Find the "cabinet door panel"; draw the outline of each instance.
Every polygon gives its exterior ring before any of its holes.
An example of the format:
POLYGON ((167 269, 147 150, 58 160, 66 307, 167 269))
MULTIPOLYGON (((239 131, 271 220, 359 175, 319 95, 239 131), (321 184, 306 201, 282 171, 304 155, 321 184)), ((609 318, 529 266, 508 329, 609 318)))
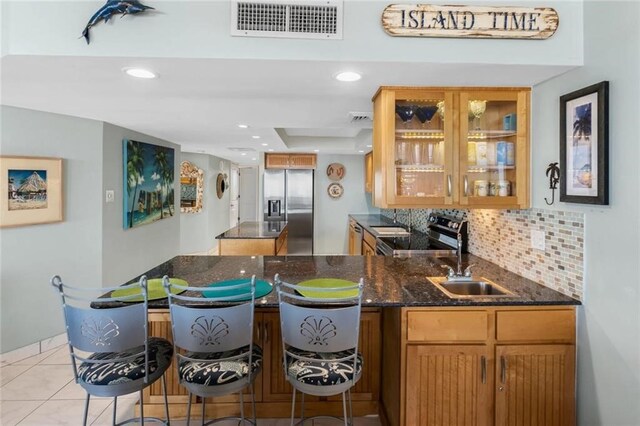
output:
POLYGON ((457 346, 420 345, 407 347, 406 392, 406 425, 485 425, 490 423, 491 412, 488 395, 491 388, 489 383, 491 362, 488 349, 485 345, 457 346))
POLYGON ((571 425, 575 423, 574 392, 575 370, 575 347, 571 345, 508 345, 510 346, 496 346, 496 425, 571 425))

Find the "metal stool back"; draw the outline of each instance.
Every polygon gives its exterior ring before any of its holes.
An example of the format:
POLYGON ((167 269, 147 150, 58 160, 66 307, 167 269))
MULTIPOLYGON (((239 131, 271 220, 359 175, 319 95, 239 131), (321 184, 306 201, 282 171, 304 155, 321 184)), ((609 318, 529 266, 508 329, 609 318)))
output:
POLYGON ((174 284, 165 275, 163 282, 169 301, 173 338, 181 385, 185 386, 189 392, 187 416, 187 425, 190 421, 192 393, 202 398, 202 425, 230 419, 236 419, 256 424, 253 383, 260 370, 259 366, 254 372, 255 357, 254 346, 261 352, 260 348, 253 344, 253 332, 255 297, 255 276, 245 282, 232 286, 214 287, 191 287, 174 284), (204 383, 197 383, 186 380, 182 371, 192 371, 212 364, 240 368, 246 362, 248 373, 233 381, 217 384, 209 380, 204 383), (240 393, 240 417, 228 417, 216 419, 205 423, 205 397, 228 395, 236 392, 240 393), (242 392, 246 386, 250 388, 253 412, 253 422, 244 418, 244 405, 242 392), (230 290, 236 290, 240 294, 232 296, 223 296, 230 290), (172 289, 185 292, 181 294, 172 293, 172 289))
POLYGON ((117 396, 140 391, 140 417, 127 420, 119 424, 141 421, 154 421, 168 424, 169 418, 164 371, 168 368, 171 360, 171 347, 168 341, 155 338, 151 342, 148 336, 147 306, 148 298, 146 277, 142 276, 138 282, 118 287, 82 288, 66 285, 57 274, 49 281, 58 291, 61 298, 75 382, 82 386, 87 392, 83 420, 83 426, 87 423, 88 408, 91 395, 114 398, 113 424, 116 425, 117 396), (142 390, 156 381, 162 376, 165 400, 166 420, 144 417, 142 390), (102 375, 107 375, 112 368, 125 365, 138 368, 138 377, 130 378, 123 374, 119 382, 109 383, 96 383, 95 379, 102 375), (156 353, 165 352, 169 349, 166 365, 156 359, 155 370, 151 371, 150 349, 156 349, 156 353), (118 297, 103 296, 116 290, 139 289, 139 293, 118 297), (121 302, 135 302, 142 295, 143 301, 131 304, 121 302), (89 356, 78 352, 89 352, 89 356))
POLYGON ((291 424, 294 418, 296 389, 302 392, 302 408, 301 423, 304 423, 304 393, 319 396, 328 396, 342 394, 343 402, 343 418, 347 426, 346 396, 349 400, 351 424, 353 422, 351 406, 350 390, 361 377, 362 360, 358 352, 358 343, 362 296, 364 283, 363 279, 349 287, 331 288, 310 288, 283 282, 276 274, 275 281, 279 302, 283 350, 283 364, 285 376, 294 389, 292 403, 291 424), (329 371, 337 365, 352 369, 350 378, 330 383, 319 382, 314 384, 305 383, 306 379, 299 377, 309 370, 313 375, 318 376, 318 372, 325 368, 329 371), (343 292, 348 293, 347 297, 306 297, 297 292, 306 290, 317 294, 343 292), (298 376, 292 377, 295 372, 298 376))

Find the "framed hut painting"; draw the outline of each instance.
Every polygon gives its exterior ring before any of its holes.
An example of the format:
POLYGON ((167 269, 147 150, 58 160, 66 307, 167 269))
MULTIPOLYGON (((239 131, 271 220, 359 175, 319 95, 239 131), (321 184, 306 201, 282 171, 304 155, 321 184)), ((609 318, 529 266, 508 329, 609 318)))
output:
POLYGON ((171 217, 175 215, 174 196, 174 163, 175 153, 173 148, 125 139, 123 143, 123 168, 124 172, 123 209, 123 228, 128 229, 171 217))
POLYGON ((608 184, 608 148, 608 123, 608 97, 609 81, 605 81, 565 95, 560 98, 560 140, 561 182, 560 201, 574 203, 609 205, 608 184))
POLYGON ((8 190, 0 203, 0 227, 8 227, 59 222, 63 220, 62 177, 62 158, 38 157, 0 156, 0 185, 8 190))

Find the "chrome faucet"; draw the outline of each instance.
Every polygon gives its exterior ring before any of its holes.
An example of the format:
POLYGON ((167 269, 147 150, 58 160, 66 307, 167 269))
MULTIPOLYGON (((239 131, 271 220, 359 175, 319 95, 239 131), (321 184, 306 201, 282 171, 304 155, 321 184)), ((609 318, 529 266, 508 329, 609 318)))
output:
POLYGON ((448 281, 471 281, 472 275, 471 267, 475 265, 469 264, 465 269, 463 273, 462 268, 462 251, 463 243, 461 234, 457 234, 457 269, 455 270, 451 267, 447 265, 442 265, 442 267, 448 269, 447 278, 448 281))

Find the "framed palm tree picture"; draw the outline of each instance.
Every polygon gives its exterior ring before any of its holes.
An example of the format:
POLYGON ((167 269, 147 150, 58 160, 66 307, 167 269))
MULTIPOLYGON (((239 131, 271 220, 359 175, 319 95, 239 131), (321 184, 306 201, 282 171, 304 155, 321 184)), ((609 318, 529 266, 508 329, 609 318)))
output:
POLYGON ((174 201, 174 165, 175 153, 173 148, 125 139, 123 143, 123 167, 124 171, 123 212, 123 229, 128 229, 174 216, 175 212, 174 201))
POLYGON ((574 203, 609 205, 608 186, 608 120, 608 97, 609 81, 604 81, 560 97, 560 156, 562 172, 560 178, 560 201, 574 203))

